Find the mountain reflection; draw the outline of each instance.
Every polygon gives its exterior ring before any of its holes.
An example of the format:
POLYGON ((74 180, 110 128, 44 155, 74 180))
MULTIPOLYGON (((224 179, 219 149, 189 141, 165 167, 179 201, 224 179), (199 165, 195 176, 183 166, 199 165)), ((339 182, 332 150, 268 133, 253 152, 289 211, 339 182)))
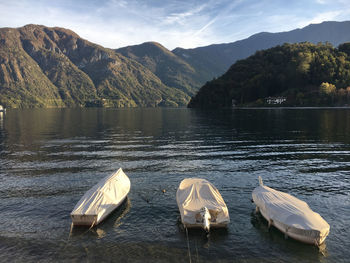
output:
POLYGON ((180 130, 191 130, 192 124, 208 130, 216 130, 218 134, 229 129, 232 131, 232 136, 247 135, 252 134, 255 139, 258 134, 263 139, 272 139, 285 138, 303 140, 311 135, 316 140, 335 141, 349 141, 350 121, 350 110, 344 109, 247 109, 203 111, 184 109, 164 109, 160 108, 152 109, 97 109, 51 109, 9 110, 5 115, 0 112, 0 129, 6 130, 6 141, 8 145, 21 145, 22 147, 32 145, 34 141, 59 138, 86 137, 105 137, 106 133, 112 136, 120 133, 127 134, 141 133, 145 136, 161 136, 164 132, 180 130))

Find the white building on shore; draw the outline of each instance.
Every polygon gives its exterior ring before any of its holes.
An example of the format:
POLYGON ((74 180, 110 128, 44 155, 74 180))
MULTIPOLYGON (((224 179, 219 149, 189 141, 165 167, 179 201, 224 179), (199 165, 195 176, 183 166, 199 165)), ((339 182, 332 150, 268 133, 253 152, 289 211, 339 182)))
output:
POLYGON ((269 104, 274 105, 281 104, 286 101, 286 97, 270 97, 266 98, 266 103, 269 104))

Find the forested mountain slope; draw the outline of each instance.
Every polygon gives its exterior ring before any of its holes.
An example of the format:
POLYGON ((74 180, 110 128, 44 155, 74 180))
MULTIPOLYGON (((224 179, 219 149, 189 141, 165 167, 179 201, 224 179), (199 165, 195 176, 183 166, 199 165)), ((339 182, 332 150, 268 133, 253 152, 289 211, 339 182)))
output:
POLYGON ((35 25, 28 25, 21 28, 0 28, 0 103, 8 107, 52 107, 103 106, 124 107, 147 106, 174 106, 185 105, 190 97, 180 90, 164 85, 159 78, 144 66, 117 53, 113 50, 99 46, 81 38, 71 30, 60 28, 51 28, 35 25))
POLYGON ((265 103, 264 99, 270 96, 284 96, 287 100, 284 105, 320 106, 318 105, 341 105, 349 103, 350 93, 350 43, 346 43, 339 46, 339 48, 335 48, 330 44, 320 44, 302 43, 300 44, 286 44, 262 51, 259 51, 246 59, 237 61, 225 74, 203 86, 196 95, 190 100, 189 107, 212 108, 231 107, 232 103, 240 105, 246 105, 250 103, 253 105, 262 105, 265 103))

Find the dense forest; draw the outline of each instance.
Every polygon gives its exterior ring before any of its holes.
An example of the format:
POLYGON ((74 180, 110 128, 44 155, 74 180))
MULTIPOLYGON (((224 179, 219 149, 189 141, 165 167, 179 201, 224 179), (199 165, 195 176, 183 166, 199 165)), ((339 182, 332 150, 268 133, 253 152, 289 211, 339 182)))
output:
POLYGON ((329 43, 316 45, 306 42, 298 44, 286 44, 262 51, 258 51, 253 55, 244 60, 240 60, 233 64, 225 74, 218 78, 206 83, 191 100, 188 106, 207 108, 230 107, 234 104, 239 105, 264 106, 268 104, 267 97, 285 97, 284 106, 340 106, 350 104, 350 43, 344 43, 335 48, 329 43))

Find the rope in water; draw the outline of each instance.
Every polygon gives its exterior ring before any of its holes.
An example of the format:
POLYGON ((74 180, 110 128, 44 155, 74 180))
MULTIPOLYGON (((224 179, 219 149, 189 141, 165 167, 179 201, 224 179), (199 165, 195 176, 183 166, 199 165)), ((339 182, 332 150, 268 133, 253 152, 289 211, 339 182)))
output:
POLYGON ((72 221, 70 228, 70 230, 68 238, 65 245, 63 249, 65 249, 67 246, 70 240, 73 228, 73 223, 72 221))
MULTIPOLYGON (((71 237, 73 230, 74 225, 72 221, 70 228, 70 230, 68 238, 65 245, 63 249, 67 249, 65 248, 67 247, 71 237)), ((82 234, 81 235, 81 236, 85 234, 91 230, 95 224, 96 222, 96 218, 91 225, 89 229, 82 234)))
POLYGON ((191 259, 191 255, 189 242, 188 231, 187 227, 185 227, 187 240, 188 252, 189 258, 189 262, 191 263, 192 262, 191 259))

